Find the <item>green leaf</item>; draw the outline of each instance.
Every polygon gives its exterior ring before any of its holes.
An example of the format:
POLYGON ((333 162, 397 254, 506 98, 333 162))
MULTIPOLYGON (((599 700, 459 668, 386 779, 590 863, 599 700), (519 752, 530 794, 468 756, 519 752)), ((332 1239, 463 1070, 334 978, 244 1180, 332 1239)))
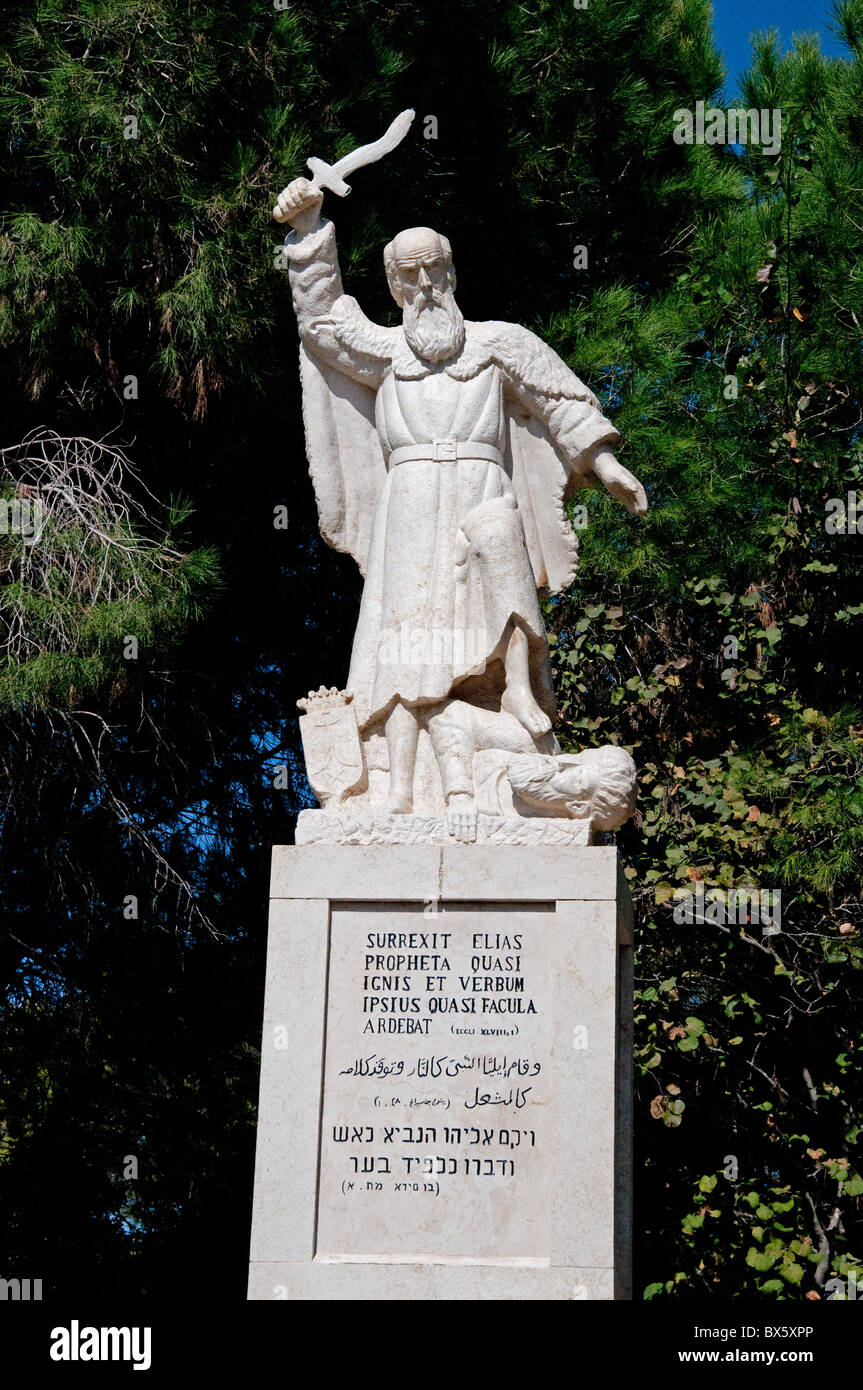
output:
POLYGON ((746 1263, 751 1267, 759 1271, 765 1271, 771 1268, 775 1262, 775 1256, 758 1250, 754 1247, 750 1247, 746 1255, 746 1263))

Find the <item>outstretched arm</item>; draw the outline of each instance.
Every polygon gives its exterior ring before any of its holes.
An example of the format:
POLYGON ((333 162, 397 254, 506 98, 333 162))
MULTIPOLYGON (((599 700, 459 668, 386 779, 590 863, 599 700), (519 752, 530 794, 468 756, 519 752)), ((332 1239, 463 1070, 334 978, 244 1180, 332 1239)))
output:
POLYGON ((597 399, 548 344, 526 329, 507 324, 509 331, 502 340, 502 364, 506 373, 509 391, 527 411, 544 425, 560 453, 567 459, 573 474, 588 483, 597 480, 633 514, 644 514, 648 508, 647 497, 641 484, 616 458, 613 451, 620 439, 618 432, 602 414, 597 399))
POLYGON ((279 195, 278 205, 294 230, 285 243, 294 308, 302 340, 317 356, 356 380, 375 388, 380 385, 384 368, 389 359, 388 331, 366 319, 355 300, 344 294, 338 260, 333 223, 320 218, 322 195, 306 178, 298 178, 279 195))

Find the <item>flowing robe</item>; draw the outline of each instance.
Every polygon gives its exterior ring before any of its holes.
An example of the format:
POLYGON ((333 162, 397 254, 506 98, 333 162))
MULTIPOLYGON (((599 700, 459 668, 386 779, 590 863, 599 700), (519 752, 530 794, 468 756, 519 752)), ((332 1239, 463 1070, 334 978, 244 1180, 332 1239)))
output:
POLYGON ((546 638, 536 591, 558 592, 571 582, 577 550, 564 508, 565 498, 589 476, 591 451, 600 443, 613 448, 620 436, 600 412, 596 399, 550 348, 526 329, 506 323, 466 323, 462 352, 444 365, 426 363, 414 355, 401 328, 384 328, 369 321, 342 288, 332 223, 324 222, 313 235, 286 240, 294 305, 300 332, 307 447, 325 539, 354 555, 366 575, 348 682, 361 729, 375 721, 398 699, 413 706, 434 705, 447 698, 462 680, 482 674, 515 619, 528 637, 532 692, 549 714, 554 712, 546 638))

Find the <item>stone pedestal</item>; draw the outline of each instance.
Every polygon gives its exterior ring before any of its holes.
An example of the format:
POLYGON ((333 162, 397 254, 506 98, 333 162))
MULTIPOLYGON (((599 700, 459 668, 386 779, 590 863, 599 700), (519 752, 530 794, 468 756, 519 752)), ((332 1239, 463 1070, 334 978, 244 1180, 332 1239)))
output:
POLYGON ((250 1299, 624 1299, 630 1296, 631 1086, 632 964, 630 899, 613 847, 399 846, 310 845, 274 848, 249 1294, 250 1299))

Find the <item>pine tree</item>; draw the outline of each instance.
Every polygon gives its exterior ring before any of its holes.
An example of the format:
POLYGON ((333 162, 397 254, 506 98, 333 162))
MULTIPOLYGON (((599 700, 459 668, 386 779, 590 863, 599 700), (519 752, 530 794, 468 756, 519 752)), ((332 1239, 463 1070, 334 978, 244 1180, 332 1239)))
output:
POLYGON ((861 227, 854 211, 862 166, 860 4, 836 9, 850 46, 848 59, 827 61, 810 38, 783 57, 770 35, 757 43, 738 106, 782 111, 781 149, 771 154, 755 143, 723 156, 737 197, 695 229, 674 285, 650 301, 628 286, 598 292, 579 314, 555 324, 561 341, 602 380, 633 472, 650 480, 652 512, 637 524, 600 499, 592 499, 578 578, 571 594, 552 609, 557 673, 574 740, 617 738, 637 757, 643 798, 642 824, 621 834, 640 917, 637 1110, 641 1137, 641 1282, 647 1297, 761 1294, 779 1298, 823 1297, 861 1261, 860 1063, 857 1053, 863 912, 859 868, 863 851, 863 715, 861 711, 861 550, 852 523, 853 495, 861 488, 861 227), (718 924, 679 921, 687 892, 721 896, 748 887, 782 895, 781 932, 767 931, 756 910, 718 924))

